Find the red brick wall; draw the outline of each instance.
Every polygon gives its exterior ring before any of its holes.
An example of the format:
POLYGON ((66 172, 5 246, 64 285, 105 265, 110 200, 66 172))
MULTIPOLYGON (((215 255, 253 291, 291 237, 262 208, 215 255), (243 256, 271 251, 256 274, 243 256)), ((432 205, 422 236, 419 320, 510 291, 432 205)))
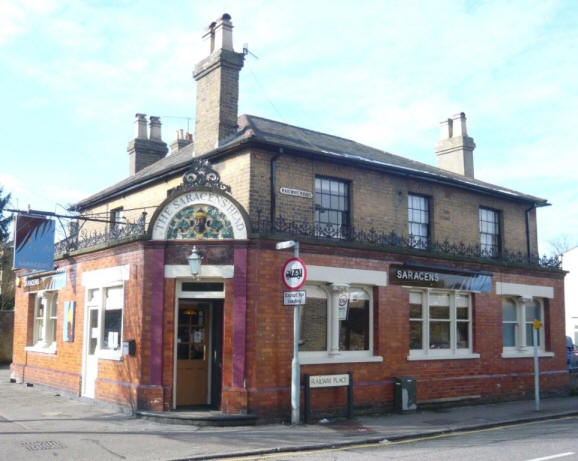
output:
MULTIPOLYGON (((546 314, 547 336, 547 349, 555 353, 554 358, 540 358, 542 391, 565 391, 568 385, 568 375, 566 371, 563 296, 563 280, 561 275, 538 271, 534 272, 513 271, 493 273, 491 293, 473 294, 473 351, 480 354, 480 359, 429 360, 408 361, 409 345, 409 290, 400 286, 391 285, 374 289, 374 311, 375 315, 374 354, 383 357, 383 362, 310 365, 301 365, 301 373, 318 374, 354 373, 354 400, 357 408, 381 408, 393 405, 393 379, 398 376, 411 376, 417 380, 417 397, 419 402, 468 396, 480 396, 484 399, 494 399, 533 396, 533 363, 531 358, 502 359, 502 336, 501 297, 495 295, 495 281, 554 287, 555 298, 547 302, 546 314)), ((272 246, 268 250, 255 248, 250 252, 248 290, 248 332, 247 385, 249 396, 249 410, 270 417, 288 416, 290 412, 290 390, 292 347, 292 308, 283 306, 281 296, 283 289, 280 272, 283 263, 290 255, 286 252, 273 251, 272 246)), ((387 271, 391 263, 400 263, 400 256, 341 249, 301 246, 301 256, 308 264, 327 266, 387 271)), ((345 389, 315 389, 312 400, 313 409, 325 412, 344 411, 346 403, 345 389)), ((492 272, 491 267, 473 264, 459 264, 454 268, 492 272)), ((423 264, 449 264, 445 261, 412 259, 423 264)))
POLYGON ((95 393, 96 398, 136 408, 138 399, 146 407, 154 406, 162 409, 163 395, 161 387, 151 388, 147 380, 149 375, 148 360, 150 356, 150 338, 142 333, 149 328, 142 325, 145 320, 142 303, 144 290, 144 257, 146 250, 144 243, 134 243, 56 261, 58 268, 66 270, 67 276, 66 287, 58 292, 58 319, 56 335, 57 349, 56 354, 46 354, 25 350, 25 346, 32 343, 33 296, 20 288, 16 288, 14 355, 12 369, 16 376, 26 382, 42 384, 64 389, 76 395, 80 395, 81 387, 85 306, 84 302, 85 290, 82 284, 82 274, 88 271, 130 264, 130 278, 125 283, 123 322, 123 339, 136 339, 136 353, 134 357, 124 355, 120 361, 100 359, 95 393), (74 336, 74 342, 62 342, 62 322, 64 301, 76 301, 74 336), (148 403, 144 404, 142 395, 153 395, 148 403))
MULTIPOLYGON (((410 376, 416 378, 418 402, 478 395, 485 399, 493 399, 530 396, 533 391, 532 359, 502 359, 501 297, 495 295, 496 281, 554 287, 554 298, 546 302, 546 348, 556 354, 553 358, 540 358, 542 391, 566 390, 569 376, 566 371, 562 274, 543 271, 503 270, 499 273, 494 266, 469 263, 455 264, 456 269, 492 272, 492 292, 473 295, 473 351, 481 355, 479 359, 408 361, 409 343, 408 289, 394 285, 374 288, 374 354, 383 357, 383 362, 310 365, 302 365, 301 374, 331 374, 352 371, 354 375, 354 396, 357 409, 389 408, 393 402, 393 379, 397 376, 410 376)), ((130 278, 125 284, 125 304, 123 322, 123 339, 136 339, 135 357, 124 356, 120 361, 100 360, 95 398, 136 408, 171 409, 173 396, 175 279, 164 279, 163 312, 162 383, 154 386, 150 381, 151 338, 149 333, 151 306, 142 301, 151 295, 147 289, 147 251, 159 244, 140 242, 57 261, 59 268, 67 270, 67 286, 58 294, 57 354, 51 355, 24 351, 32 339, 33 298, 18 287, 16 291, 15 329, 13 372, 25 381, 58 387, 78 395, 81 389, 82 355, 84 316, 84 289, 81 282, 82 272, 109 267, 130 264, 130 278), (75 340, 69 344, 62 341, 63 301, 76 301, 75 340)), ((249 244, 247 277, 246 350, 244 388, 235 387, 233 380, 233 334, 235 327, 233 295, 234 279, 225 280, 222 382, 222 409, 231 413, 252 411, 266 418, 287 418, 290 413, 290 389, 293 331, 292 308, 282 305, 283 286, 280 275, 282 264, 292 254, 274 250, 274 242, 256 239, 249 244)), ((384 252, 308 245, 302 245, 301 256, 309 265, 388 271, 389 265, 411 261, 423 264, 451 265, 449 261, 404 257, 384 252)), ((345 409, 345 389, 315 389, 312 401, 314 411, 341 412, 345 409)))

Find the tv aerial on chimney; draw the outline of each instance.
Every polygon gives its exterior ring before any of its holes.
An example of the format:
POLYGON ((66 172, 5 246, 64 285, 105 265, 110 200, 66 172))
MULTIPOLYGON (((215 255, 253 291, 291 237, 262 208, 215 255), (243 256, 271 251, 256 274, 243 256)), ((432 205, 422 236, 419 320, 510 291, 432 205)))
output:
POLYGON ((255 54, 250 51, 249 52, 249 48, 248 43, 244 43, 243 46, 243 55, 245 56, 249 54, 254 57, 254 58, 259 59, 255 54))

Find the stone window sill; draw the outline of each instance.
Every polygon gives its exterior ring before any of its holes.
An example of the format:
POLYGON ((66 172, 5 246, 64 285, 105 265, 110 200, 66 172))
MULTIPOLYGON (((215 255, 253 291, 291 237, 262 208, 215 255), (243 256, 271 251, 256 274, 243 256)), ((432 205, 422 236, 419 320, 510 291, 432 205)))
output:
POLYGON ((410 361, 447 360, 477 359, 480 359, 480 354, 476 353, 450 354, 438 355, 434 355, 419 353, 413 353, 407 356, 407 360, 410 361))
POLYGON ((301 365, 326 364, 337 363, 360 363, 379 362, 383 362, 383 357, 370 355, 333 355, 305 356, 300 353, 299 360, 301 365))
POLYGON ((96 355, 99 359, 117 361, 121 361, 122 359, 122 354, 120 350, 116 351, 117 350, 99 350, 96 355))
MULTIPOLYGON (((525 351, 515 352, 517 351, 507 351, 502 353, 501 357, 505 359, 528 358, 533 358, 533 352, 525 351)), ((548 358, 553 357, 556 355, 552 352, 538 351, 538 357, 543 358, 548 358)))
POLYGON ((53 343, 51 345, 47 346, 43 345, 39 345, 29 346, 25 347, 25 351, 29 352, 40 353, 50 355, 55 355, 56 353, 56 345, 57 344, 53 343))

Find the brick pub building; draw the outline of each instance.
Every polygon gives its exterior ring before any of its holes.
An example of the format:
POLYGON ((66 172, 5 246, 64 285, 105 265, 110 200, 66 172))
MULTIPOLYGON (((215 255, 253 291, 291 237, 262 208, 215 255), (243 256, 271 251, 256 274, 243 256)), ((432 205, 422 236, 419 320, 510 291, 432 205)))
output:
MULTIPOLYGON (((238 80, 244 56, 233 49, 231 18, 226 14, 207 29, 208 56, 195 67, 197 102, 194 138, 182 132, 169 151, 161 137, 160 118, 137 113, 135 138, 128 144, 130 175, 124 180, 74 205, 78 214, 107 222, 86 221, 81 231, 57 244, 54 272, 20 273, 16 296, 14 358, 11 367, 13 380, 52 386, 72 394, 142 410, 172 411, 197 405, 220 409, 227 414, 255 414, 262 419, 287 419, 290 411, 293 308, 283 305, 281 270, 292 250, 275 250, 277 241, 296 240, 308 269, 299 341, 301 373, 315 375, 353 373, 355 412, 389 410, 393 406, 395 377, 405 376, 415 378, 418 405, 531 397, 533 393, 532 328, 536 318, 544 323, 538 334, 542 392, 568 391, 565 351, 563 274, 557 262, 538 259, 536 208, 549 205, 545 200, 480 181, 474 178, 473 139, 469 137, 463 112, 443 122, 441 138, 436 145, 437 168, 341 138, 250 115, 238 115, 238 80), (200 269, 193 270, 188 261, 200 257, 200 269)), ((317 389, 312 403, 315 414, 341 414, 345 406, 344 388, 317 389)))

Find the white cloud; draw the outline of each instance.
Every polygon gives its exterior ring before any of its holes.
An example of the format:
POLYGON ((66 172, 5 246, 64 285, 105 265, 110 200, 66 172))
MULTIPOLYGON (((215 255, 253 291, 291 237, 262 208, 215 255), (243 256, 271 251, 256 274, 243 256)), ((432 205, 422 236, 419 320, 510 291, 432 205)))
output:
POLYGON ((20 5, 14 3, 7 0, 5 0, 0 3, 0 46, 4 45, 12 38, 20 34, 25 30, 24 21, 26 14, 20 5))
MULTIPOLYGON (((173 0, 169 9, 161 1, 83 2, 61 0, 0 2, 0 90, 12 97, 10 116, 0 120, 15 138, 6 170, 14 179, 16 158, 33 165, 34 155, 44 154, 55 166, 40 162, 46 170, 83 160, 71 173, 70 189, 86 183, 93 192, 123 177, 127 171, 125 146, 132 133, 132 118, 135 111, 164 116, 193 116, 196 89, 191 74, 194 64, 207 53, 207 45, 199 39, 209 21, 226 11, 233 16, 236 49, 246 42, 259 59, 248 56, 241 77, 240 110, 347 137, 410 158, 436 164, 434 149, 440 120, 462 110, 467 113, 469 131, 476 141, 476 173, 479 178, 551 199, 554 212, 560 207, 573 217, 565 221, 542 220, 539 225, 555 228, 561 222, 572 222, 577 213, 570 195, 559 194, 550 178, 559 178, 564 185, 576 180, 575 166, 578 153, 571 137, 578 123, 575 109, 578 103, 575 87, 578 71, 570 50, 578 48, 573 4, 542 0, 527 0, 470 2, 453 0, 388 2, 367 0, 362 3, 295 0, 291 2, 272 2, 263 0, 198 2, 173 0), (103 173, 96 175, 86 170, 86 162, 100 162, 103 173)), ((170 142, 175 124, 185 125, 186 120, 163 119, 164 133, 170 142)), ((66 200, 58 191, 44 192, 54 200, 66 200)), ((22 201, 38 199, 38 193, 22 201)))

